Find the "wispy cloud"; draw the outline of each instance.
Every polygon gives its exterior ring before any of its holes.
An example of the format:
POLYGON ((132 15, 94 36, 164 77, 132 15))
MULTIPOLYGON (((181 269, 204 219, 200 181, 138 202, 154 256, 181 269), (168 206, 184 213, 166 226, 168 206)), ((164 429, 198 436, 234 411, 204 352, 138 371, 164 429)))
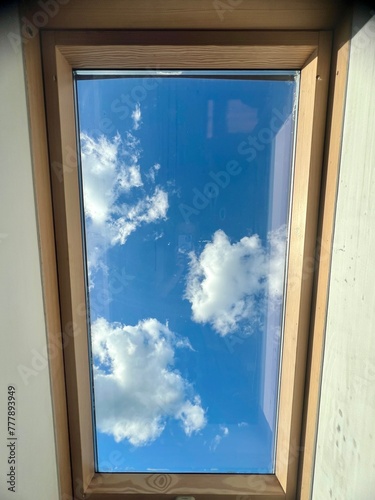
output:
POLYGON ((136 230, 137 227, 144 223, 149 223, 164 219, 165 221, 168 208, 168 197, 167 193, 157 186, 154 193, 152 196, 146 196, 143 198, 133 206, 131 206, 124 204, 116 208, 116 211, 119 217, 109 223, 109 230, 112 235, 111 242, 112 246, 118 243, 124 244, 131 233, 136 230))
POLYGON ((286 245, 285 226, 276 231, 269 233, 267 245, 263 246, 258 235, 247 236, 235 243, 231 243, 224 231, 219 230, 214 233, 212 240, 206 244, 201 254, 197 255, 193 252, 189 253, 190 261, 185 294, 185 298, 190 301, 192 309, 192 318, 195 322, 204 324, 209 323, 216 332, 223 336, 234 332, 240 328, 249 333, 253 330, 255 324, 260 323, 266 299, 273 304, 279 304, 282 298, 286 245))
POLYGON ((160 168, 160 164, 156 163, 158 164, 155 164, 151 167, 146 175, 147 178, 153 183, 155 182, 156 176, 160 168))
POLYGON ((122 325, 118 323, 110 323, 103 318, 99 318, 92 324, 92 343, 94 359, 94 379, 97 426, 99 431, 113 436, 116 442, 126 440, 135 446, 146 445, 159 437, 165 428, 168 419, 175 419, 180 422, 183 430, 188 436, 203 429, 206 424, 205 410, 202 406, 200 398, 189 383, 174 367, 174 359, 175 349, 188 346, 188 342, 181 341, 167 326, 154 319, 147 319, 134 326, 122 325))
POLYGON ((210 451, 216 451, 217 448, 221 442, 224 437, 228 436, 229 432, 229 431, 228 427, 221 425, 220 428, 220 432, 217 434, 216 434, 211 443, 209 447, 210 451))
POLYGON ((133 128, 134 130, 138 130, 140 126, 141 120, 141 110, 140 105, 141 104, 137 103, 134 110, 131 115, 133 120, 133 128))

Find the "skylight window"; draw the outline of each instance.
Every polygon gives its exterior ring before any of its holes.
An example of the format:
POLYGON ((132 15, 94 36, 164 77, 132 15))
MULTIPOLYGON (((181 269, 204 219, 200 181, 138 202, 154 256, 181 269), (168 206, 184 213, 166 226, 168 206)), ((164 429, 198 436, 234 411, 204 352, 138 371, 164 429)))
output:
POLYGON ((298 72, 272 71, 75 71, 76 110, 80 149, 81 196, 91 359, 92 396, 97 472, 139 472, 274 473, 286 272, 298 87, 298 72))

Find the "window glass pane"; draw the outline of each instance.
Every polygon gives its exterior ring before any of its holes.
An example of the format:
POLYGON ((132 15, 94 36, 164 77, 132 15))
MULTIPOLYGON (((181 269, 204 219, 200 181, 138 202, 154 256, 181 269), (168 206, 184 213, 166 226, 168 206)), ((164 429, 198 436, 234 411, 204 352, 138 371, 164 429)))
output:
POLYGON ((87 274, 97 469, 102 472, 148 472, 152 471, 242 473, 273 473, 274 462, 286 262, 298 78, 296 72, 196 71, 163 71, 79 72, 75 76, 81 166, 82 206, 87 274))

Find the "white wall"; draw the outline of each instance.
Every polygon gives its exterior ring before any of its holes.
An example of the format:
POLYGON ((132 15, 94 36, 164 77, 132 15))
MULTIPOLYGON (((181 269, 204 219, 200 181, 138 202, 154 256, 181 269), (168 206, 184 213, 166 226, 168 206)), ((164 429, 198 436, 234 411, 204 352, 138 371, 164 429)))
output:
POLYGON ((343 143, 330 288, 324 365, 313 495, 313 500, 375 500, 375 494, 375 17, 369 20, 369 10, 357 8, 354 20, 349 71, 343 143))
POLYGON ((54 500, 58 498, 57 477, 49 375, 43 355, 46 339, 33 190, 22 51, 15 51, 9 42, 8 33, 19 34, 19 29, 16 9, 12 8, 8 11, 0 9, 0 203, 0 365, 0 500, 54 500), (16 386, 16 437, 16 493, 9 492, 6 475, 9 471, 7 440, 8 435, 6 409, 8 384, 16 386), (22 365, 31 371, 22 377, 19 370, 22 365), (36 353, 42 354, 38 362, 36 353))

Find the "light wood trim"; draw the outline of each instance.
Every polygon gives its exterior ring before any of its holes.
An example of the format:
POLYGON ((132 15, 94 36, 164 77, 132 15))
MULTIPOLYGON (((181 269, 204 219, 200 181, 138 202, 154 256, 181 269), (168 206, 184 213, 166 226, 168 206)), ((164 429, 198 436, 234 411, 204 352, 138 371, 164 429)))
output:
POLYGON ((302 445, 305 451, 301 455, 299 495, 300 500, 309 500, 311 495, 313 475, 319 406, 323 360, 326 319, 333 238, 333 234, 342 139, 349 57, 352 14, 348 13, 335 32, 328 117, 325 152, 320 215, 316 256, 315 260, 316 270, 314 290, 314 300, 312 308, 311 343, 310 344, 305 395, 305 406, 304 425, 302 433, 302 445))
MULTIPOLYGON (((203 488, 206 480, 203 475, 170 475, 176 478, 176 489, 161 493, 156 484, 153 492, 167 499, 180 492, 193 493, 202 500, 224 492, 229 499, 229 484, 234 495, 251 494, 253 498, 265 498, 269 497, 295 499, 305 366, 312 284, 312 273, 305 273, 305 265, 314 255, 319 191, 330 53, 330 33, 321 32, 314 52, 302 69, 294 193, 289 276, 297 276, 300 280, 290 280, 288 287, 286 313, 286 337, 282 367, 279 430, 277 442, 276 475, 259 476, 215 475, 215 488, 208 492, 203 488), (236 487, 231 486, 234 479, 236 487)), ((88 355, 80 221, 78 200, 77 163, 71 152, 76 150, 72 85, 72 62, 77 55, 70 44, 61 45, 63 33, 45 32, 43 36, 43 54, 51 162, 59 162, 63 165, 62 182, 58 175, 51 175, 55 202, 55 223, 57 227, 57 250, 59 266, 63 325, 74 320, 77 334, 66 350, 65 363, 68 397, 73 475, 82 483, 83 491, 94 499, 103 500, 113 493, 118 495, 124 486, 135 484, 139 491, 150 493, 148 480, 161 475, 94 475, 88 355)), ((98 53, 97 64, 101 66, 106 53, 98 53)), ((155 60, 149 60, 148 68, 156 67, 155 60)), ((269 69, 268 63, 264 60, 263 69, 269 69)), ((275 44, 275 35, 271 34, 270 39, 275 44)), ((232 45, 232 50, 237 50, 238 45, 232 45)), ((141 49, 147 54, 147 45, 141 49)), ((294 46, 290 45, 289 50, 292 54, 294 46)), ((78 58, 86 56, 82 51, 78 58)), ((127 52, 129 46, 120 50, 127 52)), ((83 67, 87 62, 80 60, 83 67)), ((216 47, 219 53, 223 47, 216 47)), ((131 493, 133 499, 138 495, 131 493)))
POLYGON ((311 54, 310 47, 299 47, 295 50, 290 46, 278 47, 258 47, 257 52, 249 52, 248 48, 243 46, 225 47, 220 47, 220 52, 216 46, 190 46, 188 53, 185 46, 161 46, 149 46, 146 54, 143 46, 134 46, 124 55, 121 50, 121 46, 106 46, 98 47, 86 46, 63 50, 66 56, 75 68, 80 69, 85 68, 98 69, 98 61, 102 59, 101 69, 112 68, 149 68, 151 60, 155 62, 157 68, 173 69, 190 68, 198 69, 205 68, 209 65, 213 69, 243 69, 248 68, 257 69, 266 67, 276 69, 288 69, 292 67, 298 67, 311 54))
POLYGON ((69 47, 78 47, 84 45, 97 46, 112 45, 131 46, 136 45, 148 47, 154 45, 160 46, 177 45, 182 45, 189 48, 196 45, 201 46, 218 46, 222 47, 245 46, 250 48, 265 46, 293 46, 297 48, 301 46, 310 47, 310 53, 316 48, 319 42, 319 31, 286 31, 276 30, 272 31, 244 30, 202 30, 196 29, 192 31, 170 30, 156 30, 100 31, 54 31, 55 45, 64 47, 63 52, 65 56, 69 47))
POLYGON ((91 393, 86 314, 86 307, 79 195, 73 90, 72 68, 55 48, 54 33, 43 33, 43 61, 51 171, 51 181, 54 203, 54 214, 57 246, 56 248, 59 277, 61 317, 66 345, 64 352, 65 372, 67 391, 72 470, 74 477, 79 479, 80 486, 85 490, 90 482, 94 473, 93 434, 91 412, 91 393))
POLYGON ((285 498, 285 494, 278 480, 275 475, 197 474, 103 474, 96 473, 86 492, 94 500, 104 500, 111 495, 122 494, 126 492, 129 498, 134 499, 148 497, 159 494, 161 499, 173 498, 177 495, 193 495, 198 500, 213 500, 224 494, 226 499, 238 500, 239 496, 251 495, 251 499, 265 500, 269 498, 273 500, 285 498))
POLYGON ((139 31, 135 32, 101 32, 56 33, 56 45, 73 68, 98 68, 98 60, 101 69, 112 68, 197 68, 237 69, 256 68, 288 69, 302 66, 316 48, 319 36, 317 32, 274 32, 270 33, 260 32, 227 31, 223 33, 216 31, 209 32, 201 31, 190 32, 166 31, 139 31), (122 50, 126 44, 126 51, 122 50))
POLYGON ((298 117, 297 136, 292 211, 285 318, 285 330, 282 359, 278 431, 276 461, 276 474, 286 493, 286 498, 292 500, 296 498, 296 480, 300 447, 300 436, 307 348, 308 342, 313 279, 314 275, 310 265, 314 261, 322 161, 326 106, 328 89, 331 45, 331 36, 329 32, 321 32, 317 52, 305 65, 301 72, 301 84, 298 117))
MULTIPOLYGON (((294 30, 298 29, 311 30, 332 29, 345 2, 341 0, 203 0, 88 0, 55 0, 59 7, 56 14, 49 16, 44 28, 53 29, 149 29, 209 29, 294 30)), ((31 22, 36 12, 43 11, 36 0, 23 0, 28 8, 27 17, 31 22)))
POLYGON ((33 177, 35 194, 42 278, 44 308, 47 336, 47 343, 54 423, 58 480, 60 495, 72 496, 70 454, 65 379, 61 328, 55 240, 51 192, 49 163, 47 141, 41 60, 39 35, 24 47, 24 54, 27 97, 29 113, 29 128, 31 139, 31 151, 33 167, 33 177))
MULTIPOLYGON (((176 500, 176 493, 161 493, 156 490, 152 493, 146 494, 145 493, 131 494, 131 495, 118 492, 119 493, 89 493, 87 497, 91 500, 131 500, 176 500)), ((238 495, 230 496, 222 493, 220 486, 216 482, 216 493, 198 494, 194 494, 194 499, 197 500, 270 500, 280 500, 284 498, 284 494, 277 495, 273 494, 269 495, 265 494, 252 494, 238 495)), ((182 494, 181 496, 187 496, 191 494, 191 490, 187 485, 185 488, 181 488, 182 494)))

